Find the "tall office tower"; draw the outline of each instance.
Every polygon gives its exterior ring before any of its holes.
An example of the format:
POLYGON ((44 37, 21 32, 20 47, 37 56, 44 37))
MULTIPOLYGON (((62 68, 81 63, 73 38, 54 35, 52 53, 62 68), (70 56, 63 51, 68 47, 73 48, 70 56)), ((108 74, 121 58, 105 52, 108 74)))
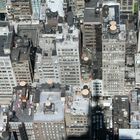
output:
POLYGON ((66 128, 66 132, 68 137, 81 136, 88 135, 89 125, 89 104, 90 90, 86 88, 82 87, 84 88, 77 87, 75 86, 69 95, 69 96, 66 97, 66 103, 65 114, 66 128))
POLYGON ((59 67, 60 73, 61 83, 63 86, 66 85, 80 85, 80 67, 79 50, 79 31, 74 25, 71 27, 66 24, 62 24, 60 27, 62 30, 62 32, 58 32, 56 35, 56 48, 58 57, 59 67))
POLYGON ((41 0, 31 0, 32 12, 32 19, 34 20, 38 20, 39 18, 40 12, 40 8, 41 0))
POLYGON ((128 13, 126 12, 131 13, 134 11, 134 6, 137 1, 138 0, 116 0, 116 2, 120 3, 120 10, 123 12, 128 13))
POLYGON ((84 13, 84 17, 83 28, 82 27, 83 33, 83 43, 82 54, 81 59, 82 59, 81 63, 82 63, 81 69, 83 82, 88 82, 92 79, 101 79, 101 71, 102 53, 102 37, 101 39, 102 33, 102 23, 100 9, 100 4, 97 0, 93 1, 92 0, 88 2, 87 1, 84 13))
POLYGON ((18 84, 22 81, 24 81, 29 84, 33 83, 32 82, 33 76, 33 68, 31 62, 31 53, 30 55, 31 49, 31 45, 32 45, 30 41, 26 38, 23 38, 18 36, 16 37, 15 38, 15 42, 14 40, 15 47, 13 47, 11 54, 11 58, 13 70, 15 74, 17 84, 18 84))
POLYGON ((111 39, 111 40, 107 38, 106 41, 104 38, 103 41, 103 58, 102 62, 103 68, 102 74, 103 78, 103 87, 104 95, 106 96, 120 95, 124 94, 124 87, 125 69, 125 41, 123 41, 115 39, 111 39))
POLYGON ((26 82, 22 81, 18 86, 14 87, 13 94, 13 98, 11 104, 11 105, 8 117, 9 119, 10 131, 17 134, 17 139, 19 139, 23 140, 23 139, 28 137, 29 140, 35 140, 35 135, 33 129, 33 120, 34 112, 33 107, 34 109, 33 103, 34 99, 35 89, 27 84, 26 82), (24 126, 23 124, 24 122, 24 126))
POLYGON ((56 83, 60 83, 59 66, 58 57, 56 52, 55 39, 56 35, 51 31, 53 29, 47 25, 46 24, 44 28, 41 28, 41 30, 39 34, 39 44, 40 48, 38 48, 36 56, 35 73, 34 81, 39 81, 40 83, 44 83, 48 81, 49 80, 55 81, 56 83))
POLYGON ((105 4, 104 8, 103 6, 104 13, 107 13, 106 10, 108 11, 108 15, 103 17, 104 19, 103 27, 103 31, 102 40, 103 38, 102 47, 102 69, 103 83, 103 87, 104 95, 107 96, 120 95, 124 94, 124 90, 125 68, 125 51, 126 35, 125 31, 126 33, 125 25, 121 24, 119 24, 119 17, 117 16, 119 12, 119 5, 114 3, 114 5, 113 5, 109 3, 105 3, 108 4, 107 9, 105 4))
POLYGON ((68 6, 71 7, 72 13, 73 11, 74 16, 76 16, 81 19, 83 19, 84 15, 85 1, 83 0, 68 0, 68 6))
POLYGON ((22 20, 20 21, 24 20, 22 21, 27 20, 31 20, 32 13, 31 4, 30 0, 21 0, 23 1, 15 0, 11 0, 11 3, 8 3, 7 11, 7 15, 9 20, 19 21, 22 20))
POLYGON ((0 104, 6 104, 11 100, 13 87, 16 86, 16 81, 12 66, 10 58, 11 49, 13 46, 13 27, 12 27, 7 23, 9 22, 0 22, 0 41, 1 39, 0 44, 0 104))
POLYGON ((33 127, 35 134, 35 139, 38 140, 50 140, 48 139, 55 140, 65 140, 66 138, 65 126, 64 117, 64 100, 62 100, 60 85, 50 82, 46 83, 48 84, 43 84, 39 86, 37 86, 37 88, 39 91, 40 92, 36 92, 35 97, 35 104, 34 102, 35 107, 34 120, 33 119, 34 123, 33 127))

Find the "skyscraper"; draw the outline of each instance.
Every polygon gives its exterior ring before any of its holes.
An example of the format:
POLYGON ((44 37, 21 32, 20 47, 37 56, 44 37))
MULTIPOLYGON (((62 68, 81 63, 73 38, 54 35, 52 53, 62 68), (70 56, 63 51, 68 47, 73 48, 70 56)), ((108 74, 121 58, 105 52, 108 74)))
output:
POLYGON ((9 22, 0 22, 0 31, 1 29, 0 36, 0 41, 1 39, 0 48, 0 103, 6 104, 11 100, 13 87, 16 86, 16 81, 12 66, 10 57, 11 49, 13 46, 13 28, 7 23, 9 22))
POLYGON ((15 74, 16 80, 18 84, 22 81, 24 81, 29 84, 33 83, 32 82, 33 76, 33 70, 31 62, 31 56, 30 52, 31 48, 31 43, 27 38, 23 38, 18 36, 16 37, 15 38, 15 42, 14 40, 15 46, 12 50, 11 55, 12 66, 15 74))
POLYGON ((8 13, 7 15, 9 20, 18 20, 16 21, 22 20, 20 21, 24 20, 22 21, 27 20, 31 20, 31 17, 32 13, 30 0, 21 0, 23 1, 13 0, 15 1, 8 2, 7 13, 8 13))
POLYGON ((58 34, 57 33, 56 40, 56 47, 58 58, 59 64, 60 76, 62 85, 80 85, 80 66, 79 49, 79 30, 74 26, 70 27, 66 24, 65 23, 62 27, 63 32, 58 34))
POLYGON ((102 37, 101 39, 102 33, 102 19, 100 9, 101 8, 100 5, 97 0, 93 1, 92 0, 88 2, 87 2, 85 6, 84 15, 83 28, 82 26, 83 39, 82 56, 81 66, 82 80, 84 82, 88 82, 92 79, 101 79, 102 75, 101 72, 102 54, 102 37))
POLYGON ((80 87, 81 88, 74 86, 70 96, 67 96, 66 99, 65 117, 66 125, 66 132, 68 137, 73 136, 79 136, 79 137, 87 134, 89 129, 89 104, 90 100, 89 99, 90 95, 90 91, 89 89, 85 89, 80 87))
POLYGON ((56 39, 56 35, 52 32, 51 33, 52 28, 47 25, 45 25, 45 27, 42 31, 42 28, 39 34, 39 44, 40 48, 38 48, 36 56, 35 73, 35 80, 37 80, 38 79, 40 83, 44 83, 49 80, 55 81, 56 83, 59 82, 60 84, 59 66, 58 57, 56 51, 56 47, 55 43, 56 39), (50 28, 50 30, 47 29, 50 28))
MULTIPOLYGON (((114 3, 113 5, 109 3, 105 3, 108 4, 108 16, 106 16, 104 17, 103 30, 102 41, 103 39, 102 46, 102 71, 103 83, 103 87, 104 95, 106 96, 120 95, 124 94, 124 87, 125 69, 125 47, 126 39, 125 34, 126 28, 125 30, 125 25, 120 25, 119 22, 119 18, 116 14, 113 14, 115 10, 119 10, 119 5, 114 3)), ((104 13, 106 10, 105 6, 104 9, 105 11, 103 11, 104 13)))

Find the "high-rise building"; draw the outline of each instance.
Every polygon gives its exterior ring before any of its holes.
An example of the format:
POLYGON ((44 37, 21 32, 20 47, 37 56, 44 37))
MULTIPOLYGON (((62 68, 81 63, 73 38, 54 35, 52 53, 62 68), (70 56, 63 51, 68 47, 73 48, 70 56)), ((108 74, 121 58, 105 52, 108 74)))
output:
POLYGON ((46 83, 48 84, 43 84, 37 87, 40 92, 36 92, 35 97, 35 105, 34 122, 33 128, 35 133, 35 139, 37 140, 41 139, 44 140, 49 139, 56 140, 61 140, 66 139, 65 125, 64 118, 64 100, 62 100, 60 85, 50 82, 46 83), (39 93, 39 97, 38 95, 39 93))
POLYGON ((108 6, 107 9, 105 5, 103 8, 105 14, 106 9, 108 11, 108 15, 104 17, 103 29, 102 34, 103 32, 102 39, 102 71, 103 83, 103 87, 104 95, 107 96, 120 95, 124 94, 124 87, 125 69, 125 52, 126 36, 126 32, 125 25, 120 25, 119 22, 119 18, 116 14, 116 12, 112 13, 112 11, 113 9, 117 11, 119 10, 119 5, 114 3, 113 5, 109 3, 105 3, 109 5, 108 6), (111 7, 111 11, 110 9, 111 7))
POLYGON ((38 86, 36 88, 29 86, 26 82, 22 81, 18 86, 14 88, 13 97, 11 107, 8 118, 9 118, 10 131, 12 132, 16 132, 18 139, 22 139, 23 140, 27 139, 32 140, 50 140, 48 139, 57 140, 55 139, 60 140, 66 139, 65 125, 64 120, 64 104, 65 100, 62 99, 62 93, 59 84, 56 84, 49 81, 47 84, 36 85, 38 86))
POLYGON ((20 21, 20 20, 22 21, 27 20, 31 20, 32 13, 31 4, 30 0, 20 0, 22 1, 14 0, 15 1, 10 0, 12 1, 8 3, 7 11, 7 15, 9 20, 13 20, 20 21))
POLYGON ((72 92, 71 90, 71 95, 67 96, 66 99, 65 117, 66 125, 66 132, 68 137, 77 136, 83 136, 87 134, 88 134, 89 128, 89 104, 90 90, 86 88, 74 87, 72 92))
POLYGON ((51 27, 48 26, 50 25, 45 25, 45 29, 41 30, 39 36, 39 44, 40 48, 38 48, 36 56, 35 73, 34 81, 39 81, 40 83, 44 83, 48 81, 49 80, 55 81, 56 83, 60 83, 60 78, 59 71, 60 73, 59 66, 58 57, 56 51, 56 44, 55 46, 56 35, 51 32, 51 27), (50 28, 49 30, 47 29, 50 28))
POLYGON ((35 135, 33 129, 33 115, 34 117, 33 102, 35 100, 33 100, 35 92, 36 92, 35 89, 30 86, 24 81, 22 81, 18 86, 14 87, 13 94, 13 99, 11 101, 11 109, 9 111, 9 116, 8 114, 10 129, 10 131, 16 133, 18 139, 24 140, 22 139, 26 138, 30 140, 35 140, 35 135))
POLYGON ((49 9, 47 12, 47 24, 43 24, 40 26, 39 39, 39 47, 37 52, 35 70, 35 81, 40 81, 41 83, 45 83, 46 81, 51 80, 62 84, 63 86, 68 85, 80 85, 80 64, 79 53, 80 35, 80 31, 76 28, 71 19, 72 17, 67 17, 71 20, 68 20, 68 24, 64 23, 63 22, 63 18, 58 16, 57 12, 51 12, 49 9))
POLYGON ((121 128, 128 129, 129 127, 129 119, 130 111, 129 100, 128 96, 124 95, 122 96, 114 96, 113 101, 113 121, 114 135, 118 136, 119 129, 121 128))
POLYGON ((120 95, 124 94, 124 87, 125 69, 125 41, 117 41, 116 39, 112 40, 107 40, 109 39, 105 40, 107 41, 103 40, 103 52, 102 69, 103 83, 103 87, 104 95, 108 95, 111 96, 116 95, 120 95))
POLYGON ((40 8, 41 0, 31 0, 32 12, 32 19, 34 20, 38 20, 39 18, 40 12, 40 8))
POLYGON ((134 9, 134 6, 137 1, 138 0, 116 0, 116 2, 120 3, 120 11, 125 12, 132 13, 134 9))
POLYGON ((15 42, 15 47, 13 47, 11 54, 11 58, 13 70, 15 74, 17 84, 18 84, 22 81, 24 81, 29 84, 33 83, 32 82, 33 76, 33 68, 31 62, 31 56, 30 51, 31 53, 31 45, 32 45, 30 41, 26 38, 23 38, 18 36, 16 37, 15 38, 14 44, 15 42))
POLYGON ((83 43, 81 61, 81 69, 82 81, 84 82, 88 82, 93 79, 101 79, 102 75, 101 73, 102 59, 102 37, 101 39, 102 33, 102 20, 100 10, 100 5, 97 0, 93 1, 92 0, 88 2, 87 2, 85 6, 84 15, 84 19, 82 28, 83 38, 83 43))
POLYGON ((0 36, 0 41, 1 39, 0 48, 0 103, 2 104, 6 104, 11 100, 13 87, 16 86, 16 81, 12 66, 10 57, 11 49, 13 46, 13 27, 12 27, 7 23, 9 22, 0 22, 0 31, 1 29, 0 36))
POLYGON ((80 85, 80 66, 79 49, 79 30, 74 26, 70 27, 66 24, 64 24, 59 28, 62 28, 62 32, 56 34, 56 47, 58 58, 60 74, 61 82, 62 85, 80 85))

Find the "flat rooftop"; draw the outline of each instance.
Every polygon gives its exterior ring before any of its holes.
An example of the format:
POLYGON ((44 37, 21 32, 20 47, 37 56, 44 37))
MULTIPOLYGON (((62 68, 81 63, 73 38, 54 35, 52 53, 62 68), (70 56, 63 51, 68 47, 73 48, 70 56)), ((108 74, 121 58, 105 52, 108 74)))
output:
MULTIPOLYGON (((73 96, 68 96, 67 99, 67 106, 65 111, 67 112, 65 113, 69 113, 73 115, 81 115, 85 116, 83 115, 88 115, 89 111, 89 98, 87 93, 87 96, 85 96, 83 95, 84 91, 82 88, 78 88, 74 89, 73 87, 73 96)), ((87 89, 86 91, 88 91, 87 89)))
POLYGON ((15 116, 11 118, 11 122, 17 121, 18 122, 32 122, 34 114, 33 103, 32 99, 33 95, 31 88, 32 87, 26 86, 17 86, 16 88, 15 86, 13 97, 12 111, 15 111, 15 116))
POLYGON ((97 3, 99 0, 88 0, 90 1, 85 3, 85 7, 93 7, 91 8, 96 7, 97 3))
POLYGON ((73 101, 71 108, 71 113, 74 115, 78 115, 76 114, 81 115, 87 115, 88 114, 89 104, 89 99, 88 98, 84 98, 81 96, 76 96, 73 101))
POLYGON ((17 29, 18 35, 24 37, 25 36, 30 39, 32 40, 33 44, 33 46, 37 46, 38 44, 38 34, 37 29, 38 25, 34 25, 29 24, 25 25, 18 25, 17 29))
POLYGON ((95 8, 85 8, 84 13, 84 22, 95 22, 100 24, 101 23, 101 19, 100 14, 96 14, 95 12, 95 8))
POLYGON ((20 48, 15 48, 13 49, 11 54, 11 58, 13 62, 21 62, 27 60, 28 60, 29 56, 29 49, 26 47, 18 47, 20 48))
POLYGON ((61 100, 61 93, 59 92, 53 92, 49 91, 51 92, 41 92, 40 95, 40 101, 38 107, 36 109, 36 113, 34 113, 34 121, 63 121, 64 119, 64 106, 62 101, 61 100), (44 110, 44 105, 48 100, 52 103, 54 104, 54 112, 52 113, 48 112, 44 113, 43 108, 44 110))

